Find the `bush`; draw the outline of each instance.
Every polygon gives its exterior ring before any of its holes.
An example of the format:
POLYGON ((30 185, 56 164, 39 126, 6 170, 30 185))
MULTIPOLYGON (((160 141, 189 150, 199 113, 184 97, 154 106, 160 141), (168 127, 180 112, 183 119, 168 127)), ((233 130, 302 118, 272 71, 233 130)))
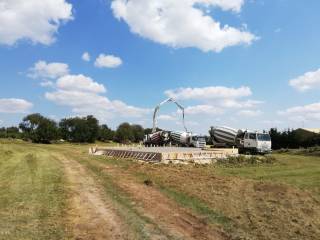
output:
POLYGON ((226 158, 222 158, 217 160, 217 163, 221 165, 233 167, 235 166, 238 167, 250 165, 251 165, 272 164, 276 162, 276 159, 271 155, 262 156, 258 156, 254 155, 255 156, 248 156, 241 155, 237 156, 230 156, 226 158))

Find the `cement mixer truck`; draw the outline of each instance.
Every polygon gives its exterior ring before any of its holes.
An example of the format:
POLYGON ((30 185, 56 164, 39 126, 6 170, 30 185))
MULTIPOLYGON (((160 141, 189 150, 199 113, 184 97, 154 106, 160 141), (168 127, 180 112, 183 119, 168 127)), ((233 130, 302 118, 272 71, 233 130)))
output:
POLYGON ((236 147, 239 149, 239 153, 260 154, 265 154, 271 152, 271 139, 269 134, 264 132, 253 131, 245 130, 236 130, 232 128, 228 127, 212 127, 209 131, 210 137, 214 146, 217 147, 236 147))
POLYGON ((145 135, 144 138, 144 145, 148 147, 153 146, 166 146, 170 141, 170 132, 166 131, 158 131, 153 133, 145 135))
POLYGON ((180 146, 187 147, 204 148, 206 145, 206 140, 204 136, 193 134, 190 132, 186 132, 172 131, 171 133, 170 131, 170 136, 171 144, 180 146))

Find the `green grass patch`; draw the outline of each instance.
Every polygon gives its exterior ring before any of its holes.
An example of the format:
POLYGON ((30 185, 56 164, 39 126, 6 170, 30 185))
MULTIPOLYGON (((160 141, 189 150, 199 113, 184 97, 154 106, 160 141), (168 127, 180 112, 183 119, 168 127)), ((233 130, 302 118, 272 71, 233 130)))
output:
POLYGON ((240 168, 233 168, 221 166, 215 167, 214 170, 218 173, 224 175, 235 176, 252 179, 264 181, 268 181, 284 183, 292 185, 297 187, 315 192, 317 195, 320 194, 320 157, 286 154, 273 154, 274 158, 276 159, 276 163, 270 165, 248 166, 244 166, 240 168))
POLYGON ((197 198, 175 190, 171 188, 166 187, 162 185, 163 186, 159 186, 159 189, 169 197, 179 204, 180 206, 191 209, 192 210, 197 214, 206 218, 207 222, 215 224, 220 224, 225 230, 229 230, 231 226, 231 219, 230 219, 222 214, 223 213, 218 212, 207 206, 204 202, 197 198))
POLYGON ((63 170, 58 161, 52 157, 49 153, 43 151, 39 148, 36 152, 33 147, 28 149, 28 144, 20 144, 9 143, 11 144, 2 145, 0 151, 1 158, 0 159, 1 164, 0 173, 0 239, 12 240, 15 239, 64 239, 66 235, 63 216, 65 205, 66 194, 64 190, 64 179, 63 170))

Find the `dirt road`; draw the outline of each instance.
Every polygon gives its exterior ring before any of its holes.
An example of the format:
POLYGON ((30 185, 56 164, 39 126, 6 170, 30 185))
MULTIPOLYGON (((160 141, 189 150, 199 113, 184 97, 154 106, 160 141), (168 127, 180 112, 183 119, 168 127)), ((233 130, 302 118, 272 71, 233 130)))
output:
POLYGON ((103 196, 101 188, 95 183, 95 181, 80 164, 63 156, 59 156, 60 161, 62 162, 65 168, 67 179, 69 183, 70 199, 68 214, 69 216, 70 229, 75 239, 130 239, 130 232, 127 231, 125 225, 117 214, 111 203, 107 198, 103 196))
POLYGON ((93 176, 85 166, 67 156, 59 155, 59 159, 63 164, 69 184, 70 198, 68 214, 70 231, 75 239, 163 239, 186 239, 213 240, 228 239, 222 232, 207 224, 203 219, 180 207, 176 203, 169 199, 156 189, 139 182, 128 174, 120 171, 116 168, 107 167, 93 160, 89 163, 102 169, 102 173, 109 177, 116 179, 121 179, 121 181, 116 181, 117 186, 129 197, 129 200, 137 214, 137 221, 144 221, 143 231, 147 234, 139 237, 134 228, 121 216, 119 207, 126 207, 114 203, 104 191, 97 178, 93 176))

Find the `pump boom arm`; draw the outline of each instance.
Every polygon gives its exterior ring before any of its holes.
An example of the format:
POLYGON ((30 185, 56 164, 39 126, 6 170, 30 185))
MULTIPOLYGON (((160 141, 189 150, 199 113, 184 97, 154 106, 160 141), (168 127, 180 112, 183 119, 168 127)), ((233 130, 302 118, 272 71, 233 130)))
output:
POLYGON ((169 98, 165 100, 158 105, 156 107, 154 111, 153 118, 153 126, 152 133, 156 132, 157 126, 157 114, 160 109, 160 107, 164 104, 168 102, 172 102, 176 104, 178 108, 182 111, 182 118, 183 126, 186 132, 188 132, 186 126, 185 127, 184 112, 184 107, 182 106, 176 101, 172 98, 169 98))

